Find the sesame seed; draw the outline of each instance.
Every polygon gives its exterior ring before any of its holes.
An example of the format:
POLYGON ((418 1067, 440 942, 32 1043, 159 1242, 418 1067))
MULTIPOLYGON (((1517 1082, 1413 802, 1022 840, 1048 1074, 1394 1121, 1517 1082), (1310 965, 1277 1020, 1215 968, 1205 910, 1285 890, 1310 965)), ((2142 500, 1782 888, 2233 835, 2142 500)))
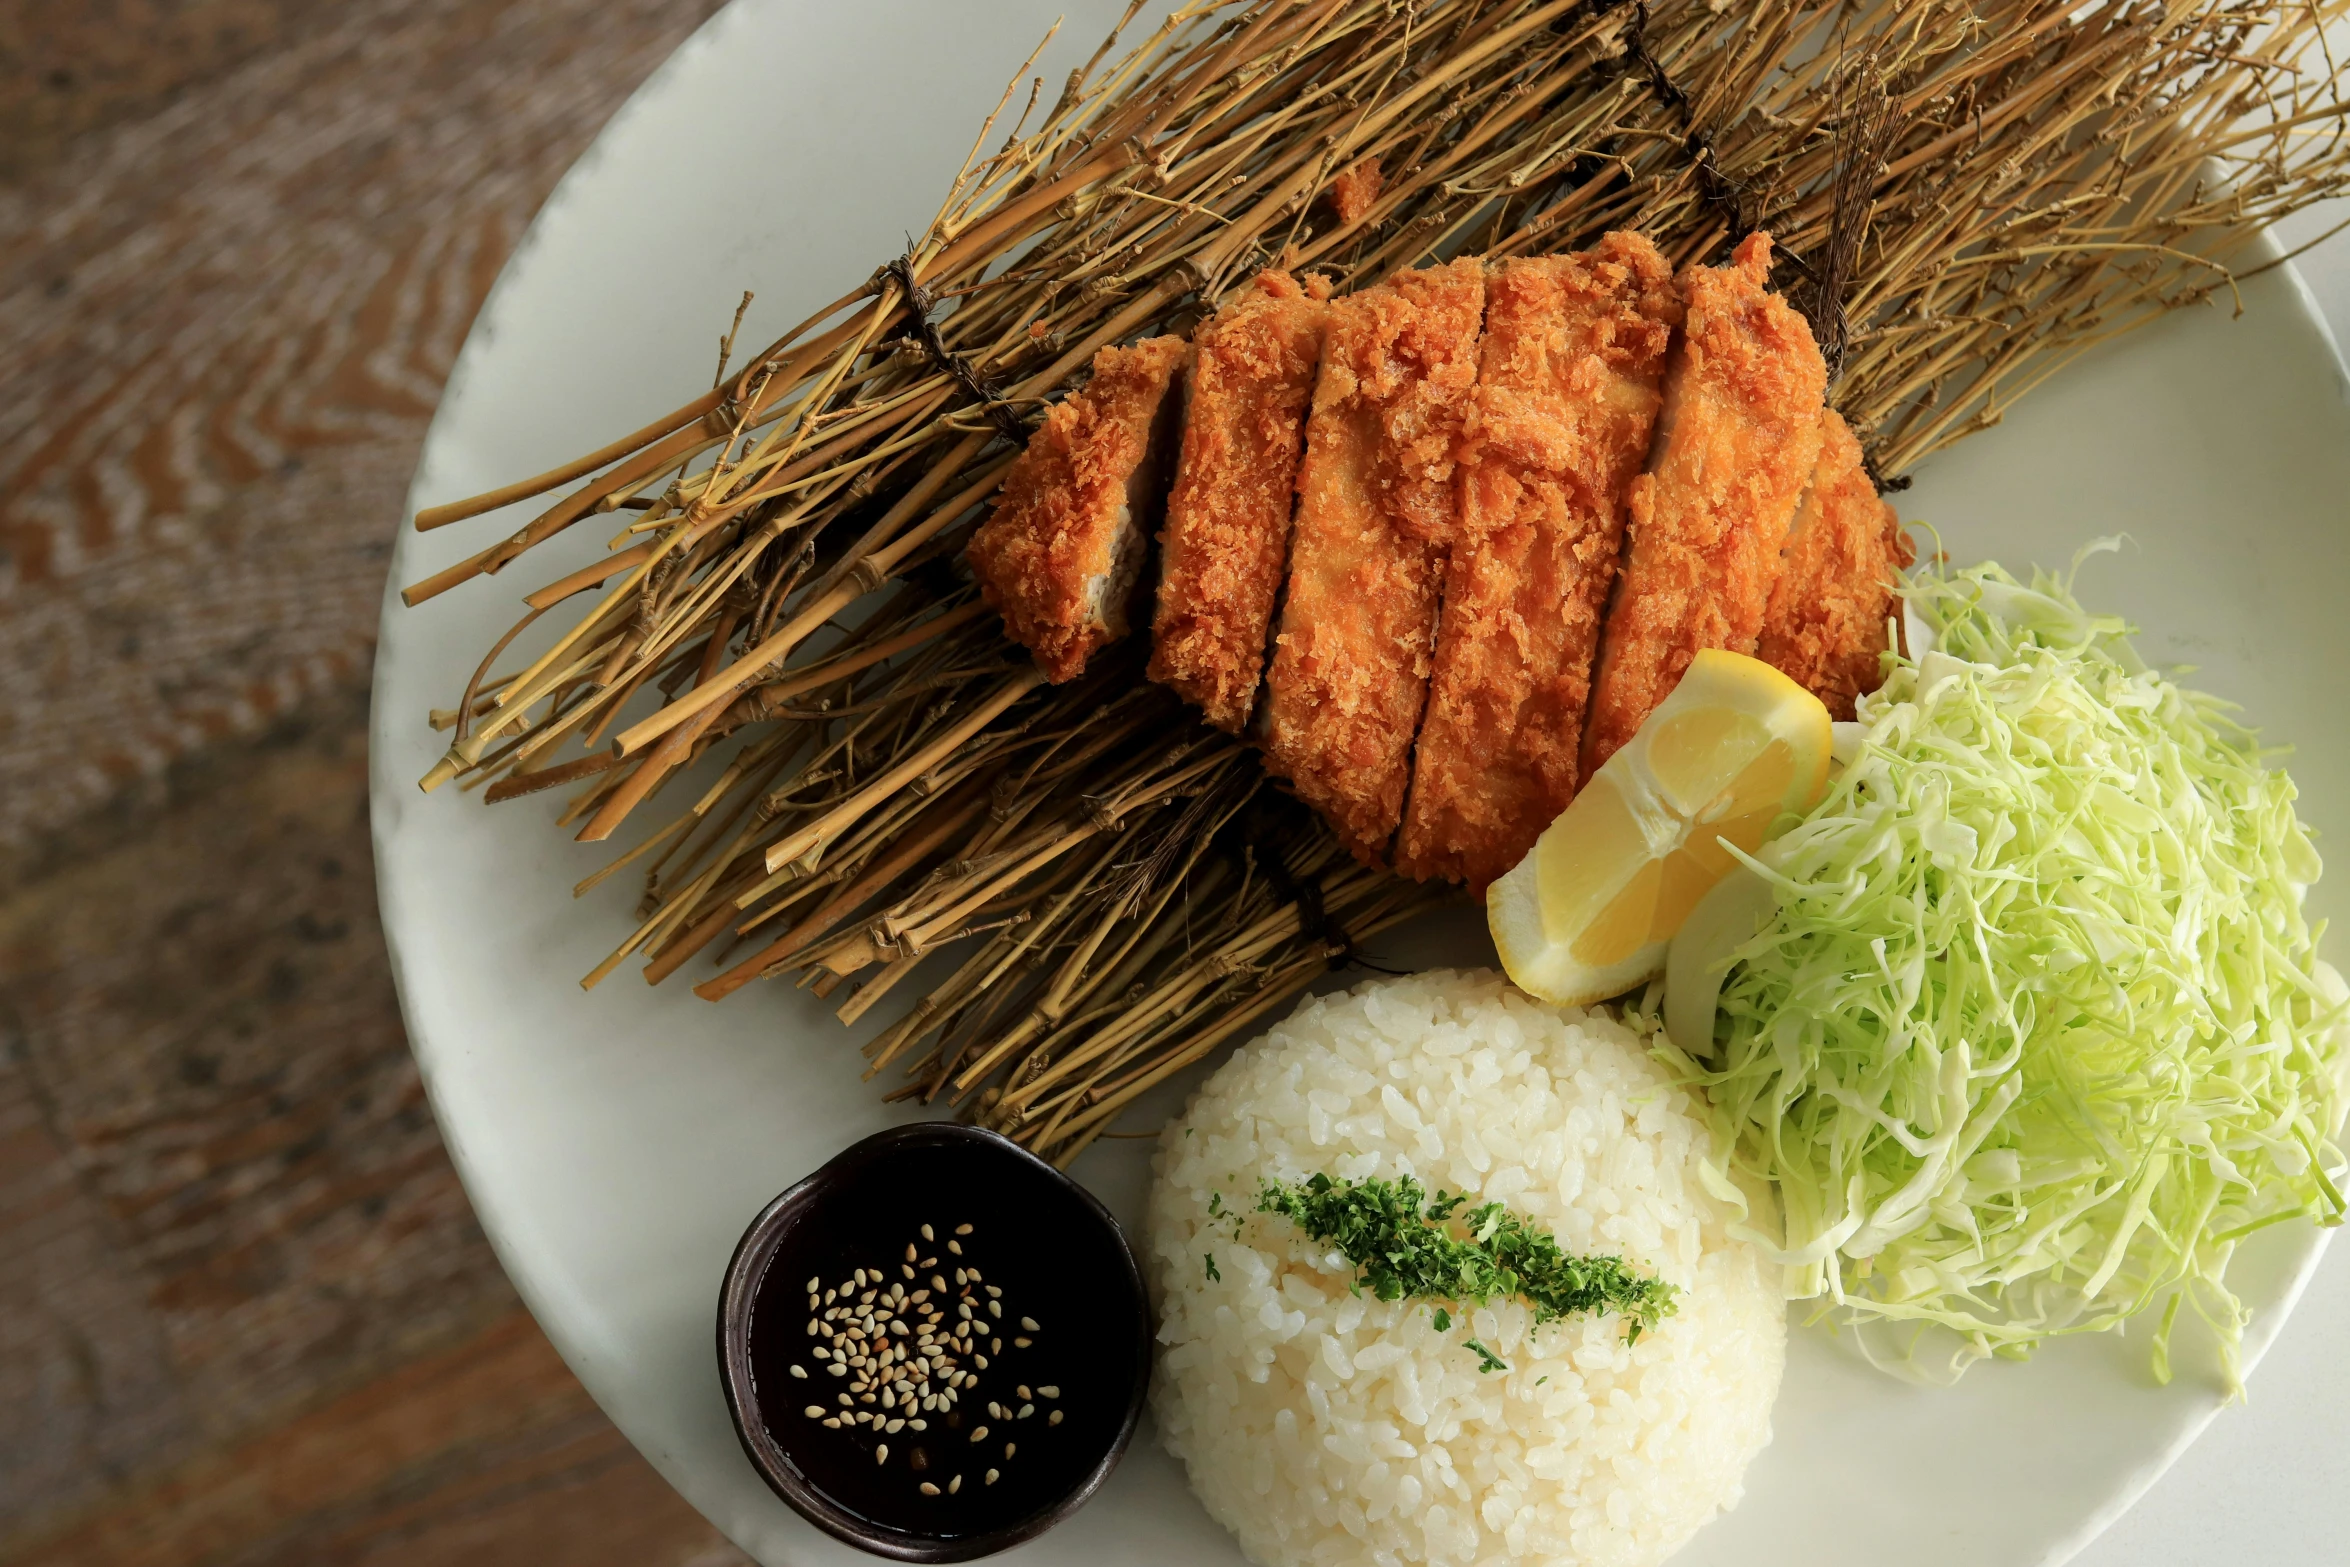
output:
POLYGON ((805 1407, 804 1413, 808 1418, 821 1419, 826 1415, 823 1406, 812 1404, 805 1407))
POLYGON ((1063 1410, 1055 1409, 1048 1414, 1048 1425, 1056 1426, 1062 1422, 1063 1416, 1063 1410))
POLYGON ((967 1282, 967 1275, 964 1269, 958 1267, 955 1271, 955 1282, 957 1286, 961 1286, 967 1282))
POLYGON ((1016 1443, 1007 1442, 1005 1446, 1005 1457, 1008 1461, 1016 1454, 1016 1443))
POLYGON ((1020 1321, 1023 1328, 1032 1333, 1039 1331, 1039 1325, 1037 1321, 1030 1317, 1023 1316, 1020 1321))
POLYGON ((909 1242, 905 1250, 905 1260, 912 1261, 918 1256, 918 1248, 909 1242))
POLYGON ((1000 1472, 992 1468, 986 1471, 984 1478, 984 1484, 993 1485, 999 1477, 1000 1472))
POLYGON ((974 1226, 968 1223, 957 1226, 955 1234, 959 1236, 970 1235, 973 1231, 974 1226))
POLYGON ((842 1421, 837 1418, 827 1418, 822 1423, 825 1427, 831 1429, 839 1429, 842 1425, 842 1421))
POLYGON ((988 1310, 992 1316, 999 1318, 1003 1315, 1000 1300, 991 1299, 988 1303, 988 1310))
POLYGON ((1018 1418, 1028 1418, 1035 1413, 1034 1405, 1030 1403, 1023 1403, 1018 1412, 1018 1418))
POLYGON ((950 1240, 947 1244, 947 1248, 950 1253, 957 1255, 962 1255, 962 1249, 958 1241, 950 1240))
POLYGON ((887 1421, 883 1427, 884 1431, 890 1434, 895 1434, 906 1426, 906 1420, 893 1418, 887 1421))
POLYGON ((1014 1347, 1024 1349, 1030 1347, 1032 1342, 1029 1338, 1023 1336, 1014 1338, 1014 1347))
POLYGON ((919 1488, 921 1493, 927 1496, 936 1496, 940 1494, 940 1488, 933 1483, 925 1481, 920 1483, 919 1488))
POLYGON ((981 1426, 974 1429, 970 1438, 974 1444, 984 1440, 989 1435, 989 1427, 981 1426))
POLYGON ((919 1418, 915 1418, 906 1422, 909 1428, 918 1432, 926 1430, 927 1422, 919 1418))
POLYGON ((826 1368, 835 1377, 845 1375, 848 1368, 844 1363, 835 1360, 826 1368))
POLYGON ((919 1232, 923 1240, 930 1241, 934 1239, 934 1233, 930 1224, 923 1224, 920 1228, 919 1232))
POLYGON ((1047 1399, 1057 1399, 1059 1395, 1058 1385, 1040 1385, 1037 1391, 1043 1397, 1047 1399))
MULTIPOLYGON (((995 1338, 990 1341, 990 1352, 1000 1356, 1003 1346, 1002 1338, 995 1338)), ((1018 1347, 1026 1347, 1025 1342, 1018 1347)))
MULTIPOLYGON (((835 1290, 829 1289, 824 1292, 824 1302, 827 1306, 831 1306, 836 1301, 838 1292, 835 1290)), ((831 1315, 828 1311, 827 1315, 831 1315)))
POLYGON ((991 1297, 1000 1297, 1002 1293, 1000 1287, 989 1285, 984 1287, 987 1294, 991 1297))
POLYGON ((968 1270, 971 1280, 975 1282, 982 1282, 982 1275, 980 1271, 976 1266, 971 1266, 968 1270))
POLYGON ((931 1281, 933 1288, 943 1294, 948 1287, 943 1277, 934 1274, 931 1281))
POLYGON ((947 1489, 950 1494, 958 1492, 962 1481, 961 1475, 957 1474, 951 1479, 947 1489))
POLYGON ((881 1444, 876 1447, 875 1458, 877 1465, 885 1463, 889 1450, 886 1444, 881 1444))
POLYGON ((788 1368, 791 1376, 800 1379, 806 1379, 807 1375, 805 1367, 795 1363, 788 1368))
POLYGON ((862 1289, 866 1282, 866 1274, 864 1268, 854 1269, 852 1287, 856 1289, 862 1289))
POLYGON ((1003 1408, 997 1401, 989 1400, 987 1407, 988 1413, 993 1417, 999 1419, 1007 1418, 1003 1408))
POLYGON ((850 1406, 853 1402, 851 1396, 845 1393, 840 1395, 838 1400, 841 1405, 846 1406, 850 1406))
POLYGON ((812 1275, 806 1285, 806 1292, 812 1295, 818 1293, 820 1286, 820 1277, 812 1275))
POLYGON ((808 1324, 806 1331, 809 1336, 817 1336, 819 1332, 819 1324, 813 1321, 808 1324))
POLYGON ((902 1266, 901 1270, 905 1278, 912 1279, 916 1277, 915 1269, 910 1264, 902 1266))
POLYGON ((975 1354, 973 1358, 976 1366, 981 1370, 987 1369, 989 1364, 988 1356, 981 1354, 975 1354))

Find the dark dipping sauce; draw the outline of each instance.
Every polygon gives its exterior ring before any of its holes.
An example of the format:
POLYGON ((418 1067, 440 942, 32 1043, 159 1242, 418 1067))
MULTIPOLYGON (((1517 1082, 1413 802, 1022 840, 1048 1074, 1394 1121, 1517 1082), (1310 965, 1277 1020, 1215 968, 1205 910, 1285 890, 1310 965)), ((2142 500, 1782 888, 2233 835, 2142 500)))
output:
POLYGON ((770 1205, 739 1248, 720 1313, 720 1352, 739 1434, 770 1485, 812 1521, 854 1544, 905 1560, 965 1560, 1030 1538, 1074 1510, 1105 1478, 1133 1432, 1149 1367, 1149 1319, 1138 1268, 1114 1221, 1088 1193, 1010 1141, 975 1128, 933 1124, 899 1129, 859 1143, 770 1205))

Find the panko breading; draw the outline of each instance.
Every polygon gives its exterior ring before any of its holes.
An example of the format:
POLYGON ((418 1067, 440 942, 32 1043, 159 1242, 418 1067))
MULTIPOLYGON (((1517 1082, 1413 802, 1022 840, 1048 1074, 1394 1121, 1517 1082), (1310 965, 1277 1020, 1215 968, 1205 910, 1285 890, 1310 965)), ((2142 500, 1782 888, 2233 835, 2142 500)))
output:
POLYGON ((1064 683, 1080 673, 1093 652, 1128 633, 1130 601, 1144 561, 1161 491, 1161 451, 1169 444, 1181 399, 1175 395, 1191 349, 1180 337, 1164 336, 1096 354, 1088 386, 1054 407, 1009 470, 993 512, 968 545, 967 554, 988 605, 1001 613, 1008 635, 1029 649, 1050 681, 1064 683))
POLYGON ((1197 333, 1180 456, 1167 506, 1150 675, 1201 709, 1209 724, 1236 734, 1244 728, 1256 698, 1274 609, 1288 557, 1297 478, 1322 341, 1328 284, 1315 277, 1304 287, 1284 272, 1267 272, 1197 333))
POLYGON ((1490 277, 1478 383, 1463 443, 1460 530, 1450 559, 1433 675, 1398 853, 1398 867, 1414 877, 1464 880, 1477 892, 1518 862, 1576 792, 1578 752, 1600 624, 1622 551, 1625 493, 1649 451, 1668 346, 1682 311, 1669 266, 1646 239, 1616 232, 1582 255, 1508 260, 1490 277))
POLYGON ((1819 447, 1826 368, 1805 319, 1767 288, 1771 240, 1759 231, 1742 241, 1729 268, 1687 267, 1680 278, 1687 318, 1667 368, 1665 399, 1647 469, 1631 486, 1629 551, 1605 627, 1582 751, 1582 776, 1588 777, 1629 738, 1676 684, 1697 651, 1713 647, 1750 655, 1755 649, 1790 524, 1813 471, 1819 447))
POLYGON ((1792 527, 1755 653, 1818 696, 1837 720, 1853 719, 1857 695, 1875 690, 1884 677, 1880 658, 1889 647, 1888 626, 1899 619, 1902 607, 1894 589, 1899 574, 1915 561, 1915 551, 1893 507, 1881 499, 1865 470, 1861 448, 1842 418, 1831 409, 1823 413, 1821 450, 1809 490, 1792 527))
POLYGON ((1259 719, 1267 765, 1328 820, 1355 854, 1377 863, 1399 820, 1431 665, 1444 567, 1456 524, 1455 449, 1475 381, 1485 278, 1479 261, 1467 259, 1402 275, 1333 303, 1309 422, 1288 581, 1259 719))

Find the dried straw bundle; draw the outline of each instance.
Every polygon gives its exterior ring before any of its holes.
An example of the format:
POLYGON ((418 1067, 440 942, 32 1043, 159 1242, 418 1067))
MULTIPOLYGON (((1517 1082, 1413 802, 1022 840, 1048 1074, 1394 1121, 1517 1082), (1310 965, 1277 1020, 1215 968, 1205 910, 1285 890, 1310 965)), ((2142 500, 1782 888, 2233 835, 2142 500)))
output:
POLYGON ((1040 89, 992 157, 992 116, 933 222, 908 250, 727 377, 671 415, 549 474, 417 518, 431 529, 588 479, 514 535, 406 591, 411 604, 500 568, 589 515, 637 510, 603 562, 539 589, 439 725, 454 741, 422 785, 487 783, 490 801, 584 783, 560 819, 596 842, 713 747, 739 746, 714 784, 578 889, 633 866, 645 880, 639 925, 585 983, 642 954, 655 983, 714 946, 723 971, 697 988, 713 1000, 758 977, 792 973, 856 1022, 942 947, 970 938, 959 964, 866 1047, 871 1063, 1066 1162, 1139 1094, 1259 1019, 1369 937, 1444 897, 1353 863, 1313 818, 1265 788, 1252 757, 1141 680, 1139 648, 1112 653, 1071 686, 1048 688, 975 599, 957 556, 1032 417, 1107 344, 1193 320, 1261 265, 1317 266, 1350 287, 1458 251, 1563 251, 1616 227, 1649 233, 1677 262, 1709 257, 1754 226, 1773 230, 1790 289, 1840 370, 1832 395, 1886 477, 1979 427, 2082 347, 2233 283, 2226 261, 2273 219, 2350 188, 2350 128, 2321 32, 2349 4, 1705 3, 1701 0, 1226 0, 1187 8, 1114 63, 1115 34, 1028 130, 1040 89), (511 674, 489 670, 541 615, 588 593, 593 607, 511 674), (1372 163, 1385 177, 1368 203, 1326 201, 1333 180, 1372 163), (661 698, 648 716, 623 719, 640 690, 661 698))

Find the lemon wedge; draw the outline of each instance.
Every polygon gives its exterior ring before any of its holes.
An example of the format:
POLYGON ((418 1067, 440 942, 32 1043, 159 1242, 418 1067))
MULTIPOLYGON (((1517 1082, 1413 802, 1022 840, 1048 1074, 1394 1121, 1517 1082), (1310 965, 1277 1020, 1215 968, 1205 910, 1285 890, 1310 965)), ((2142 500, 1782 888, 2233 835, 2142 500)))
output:
POLYGON ((1660 974, 1670 940, 1703 897, 1738 863, 1724 843, 1752 854, 1784 815, 1808 811, 1823 795, 1830 761, 1831 721, 1821 701, 1772 666, 1738 653, 1699 651, 1673 692, 1651 713, 1631 741, 1606 761, 1542 835, 1528 856, 1487 890, 1488 923, 1505 970, 1516 985, 1552 1005, 1584 1005, 1622 993, 1660 974))

